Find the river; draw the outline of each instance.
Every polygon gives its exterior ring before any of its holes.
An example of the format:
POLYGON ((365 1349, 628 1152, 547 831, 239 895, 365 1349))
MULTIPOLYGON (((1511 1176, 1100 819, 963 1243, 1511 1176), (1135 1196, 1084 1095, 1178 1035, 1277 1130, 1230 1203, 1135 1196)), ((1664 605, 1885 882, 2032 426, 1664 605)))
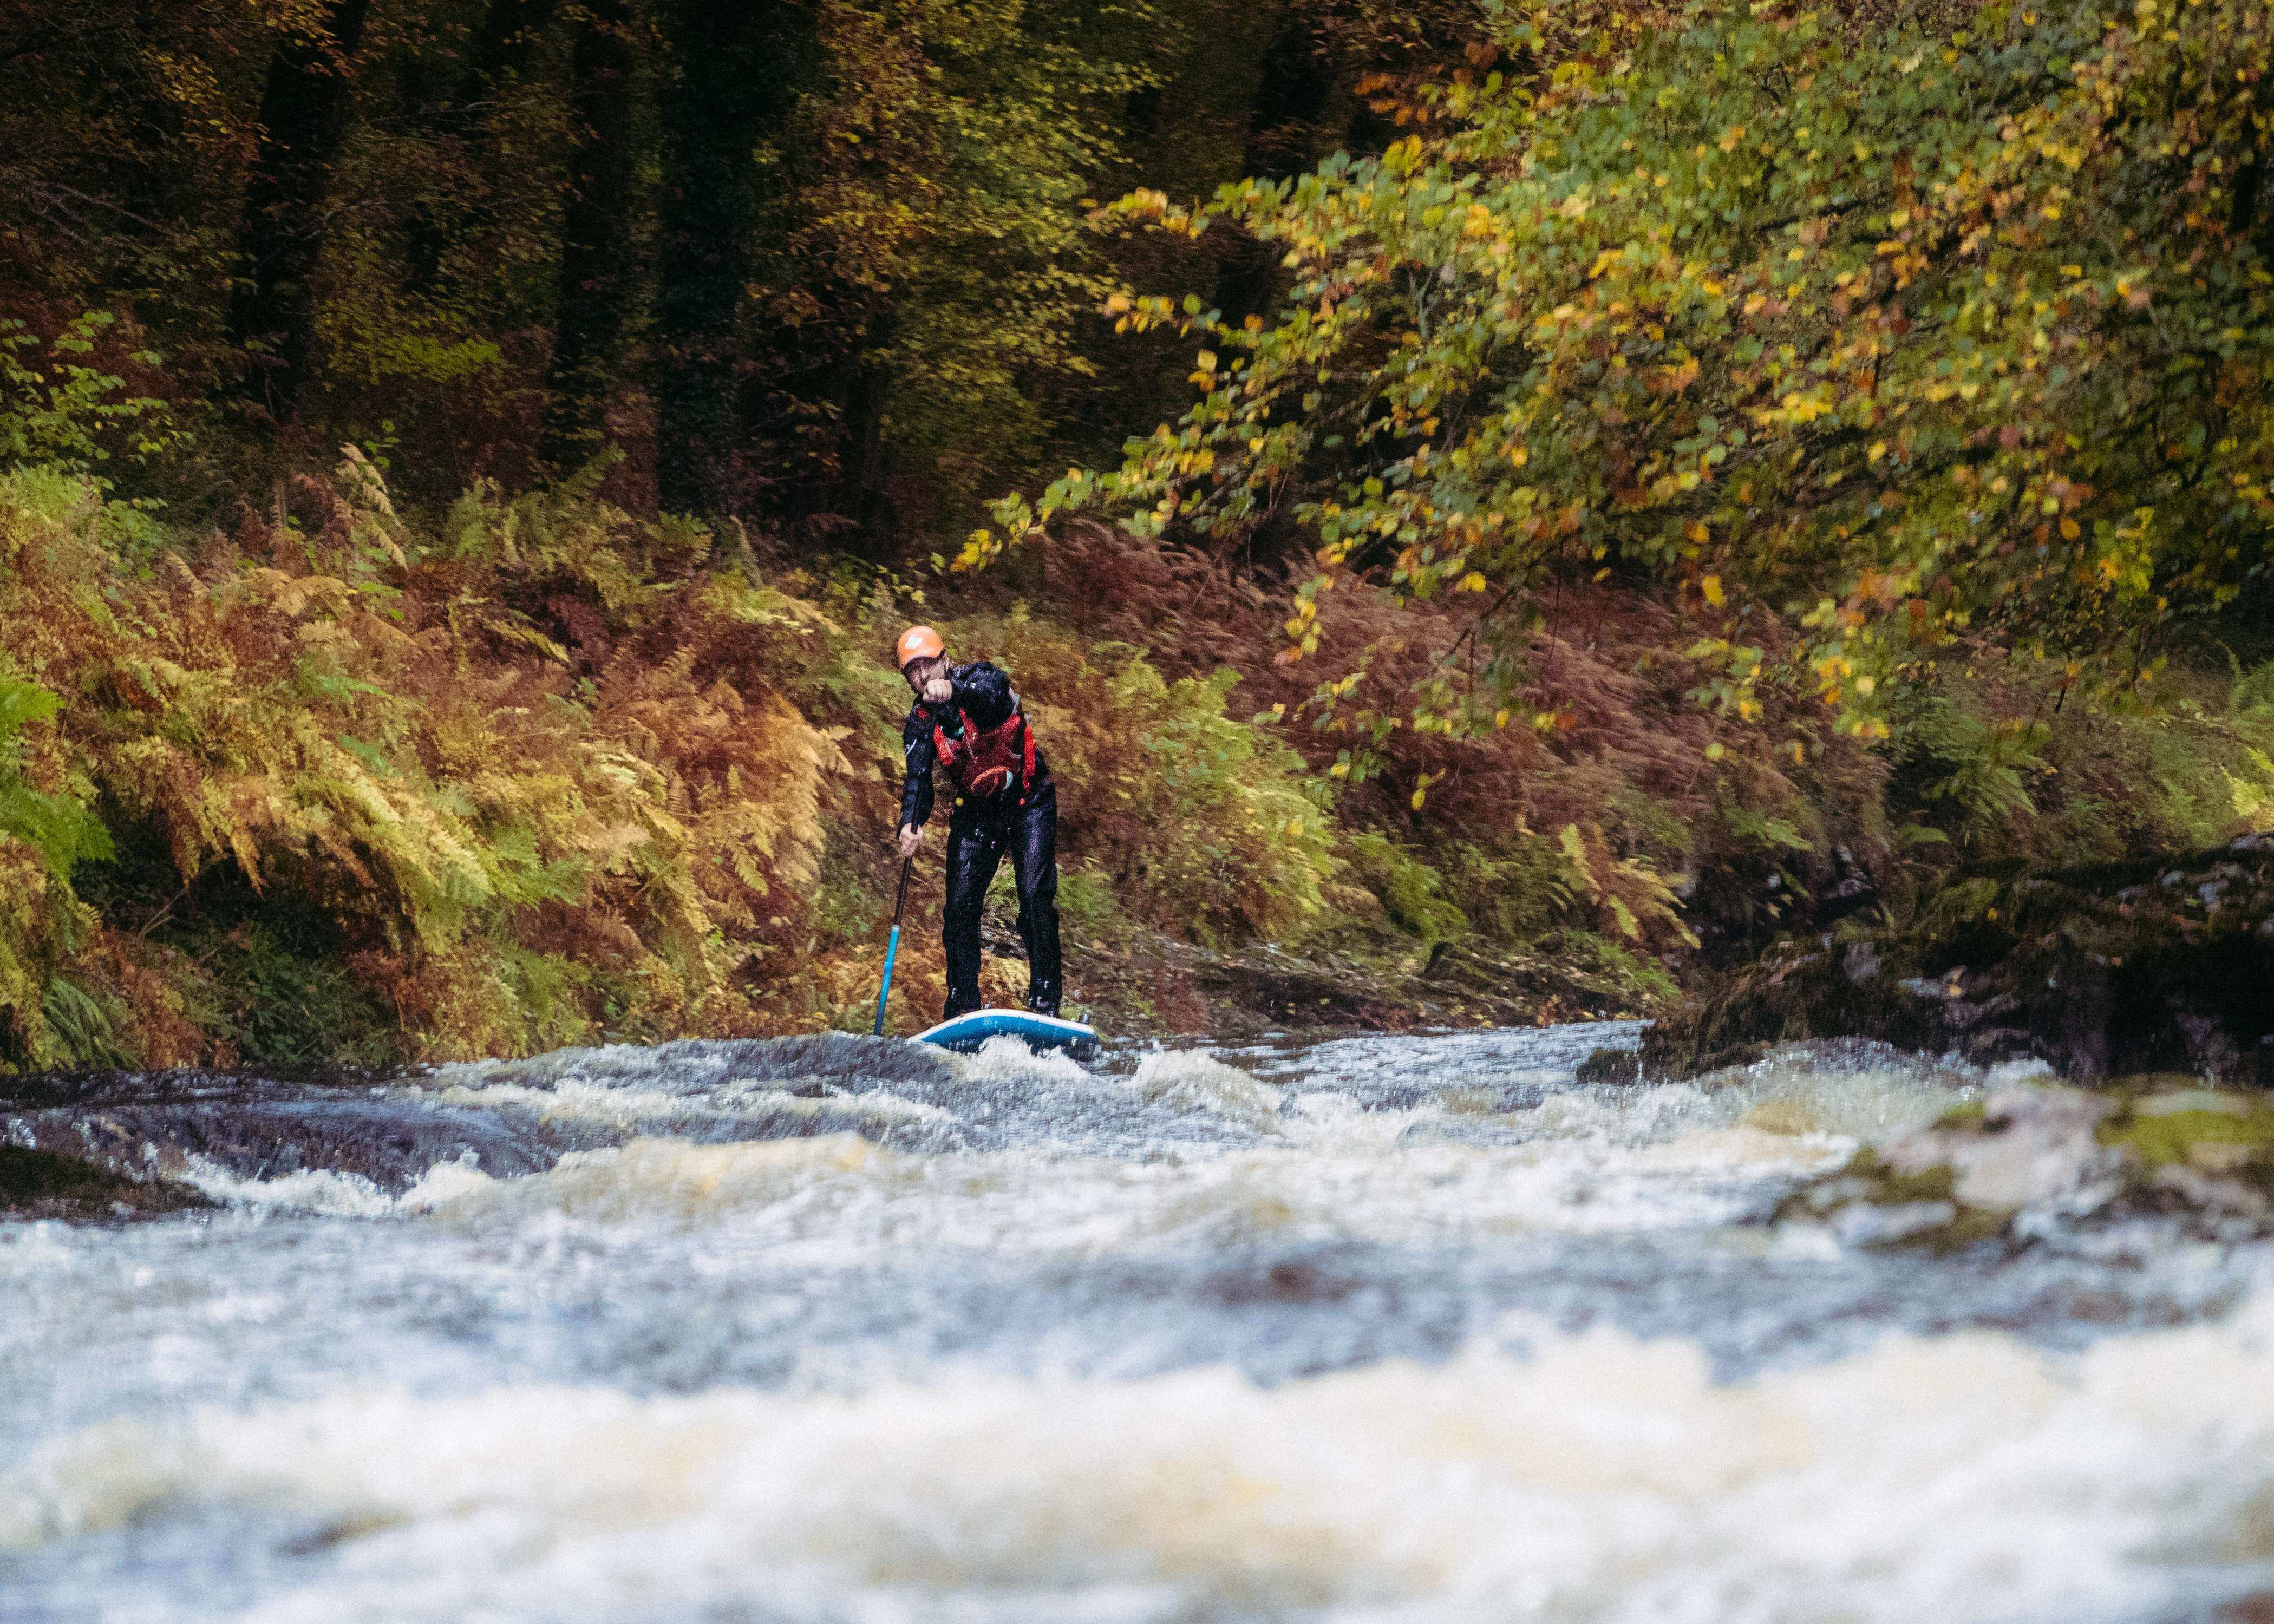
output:
POLYGON ((177 1169, 221 1205, 143 1222, 0 1225, 0 1620, 684 1620, 719 1624, 1193 1624, 1205 1620, 2022 1621, 2268 1620, 2274 1590, 2274 1267, 2259 1247, 2205 1244, 2147 1222, 2098 1226, 2025 1214, 2027 1239, 1939 1252, 1771 1216, 1798 1180, 1975 1096, 1993 1079, 1871 1049, 1793 1050, 1707 1085, 1579 1085, 1574 1066, 1631 1026, 1110 1054, 1094 1071, 1002 1045, 968 1059, 868 1039, 777 1040, 578 1051, 347 1088, 160 1076, 0 1109, 9 1137, 177 1169))

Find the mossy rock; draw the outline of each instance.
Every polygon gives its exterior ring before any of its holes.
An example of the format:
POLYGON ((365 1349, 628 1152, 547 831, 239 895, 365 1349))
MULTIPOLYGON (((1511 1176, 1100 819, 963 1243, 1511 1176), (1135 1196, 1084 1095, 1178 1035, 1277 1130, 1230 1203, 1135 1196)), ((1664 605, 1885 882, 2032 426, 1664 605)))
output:
POLYGON ((170 1181, 143 1182, 131 1179, 102 1166, 61 1154, 0 1144, 0 1215, 26 1218, 105 1219, 149 1215, 212 1205, 193 1188, 170 1181))
POLYGON ((2138 1169, 2135 1184, 2145 1190, 2170 1192, 2247 1209, 2257 1199, 2274 1202, 2274 1101, 2256 1094, 2205 1087, 2189 1077, 2128 1079, 2119 1086, 2124 1101, 2099 1126, 2101 1142, 2121 1150, 2138 1169))
POLYGON ((2009 1237, 2012 1213, 1972 1206, 1958 1198, 1956 1169, 1944 1164, 1908 1171, 1892 1166, 1867 1146, 1836 1172, 1811 1180, 1781 1202, 1771 1221, 1827 1223, 1849 1229, 1859 1244, 1949 1252, 2009 1237))
POLYGON ((2011 1233, 2012 1217, 2025 1207, 2048 1203, 2080 1217, 2156 1214, 2180 1218, 2219 1238, 2274 1232, 2274 1103, 2254 1094, 2207 1088, 2190 1077, 2129 1077, 2108 1092, 2094 1093, 2052 1084, 2029 1085, 1956 1108, 1929 1127, 1879 1147, 1862 1147, 1841 1170, 1808 1181, 1780 1204, 1776 1220, 1824 1222, 1860 1237, 1946 1247, 2011 1233))

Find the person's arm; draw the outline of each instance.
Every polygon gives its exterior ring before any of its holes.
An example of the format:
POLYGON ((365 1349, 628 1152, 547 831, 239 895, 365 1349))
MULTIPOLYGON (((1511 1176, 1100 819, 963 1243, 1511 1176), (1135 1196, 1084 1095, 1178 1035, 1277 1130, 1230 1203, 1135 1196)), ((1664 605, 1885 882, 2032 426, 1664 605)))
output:
POLYGON ((921 830, 930 816, 934 802, 933 773, 936 754, 931 719, 922 706, 913 707, 904 726, 903 741, 905 775, 901 799, 900 828, 921 830))
POLYGON ((1008 718, 1018 700, 1005 672, 983 659, 956 668, 953 673, 956 707, 967 713, 976 726, 984 729, 998 726, 1008 718))

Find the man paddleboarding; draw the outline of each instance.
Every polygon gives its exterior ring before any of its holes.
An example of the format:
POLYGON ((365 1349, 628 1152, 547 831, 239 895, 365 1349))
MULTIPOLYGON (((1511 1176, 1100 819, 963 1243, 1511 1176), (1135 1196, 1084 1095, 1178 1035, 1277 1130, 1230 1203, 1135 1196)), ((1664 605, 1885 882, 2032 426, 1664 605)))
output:
POLYGON ((916 697, 902 728, 906 769, 898 840, 904 859, 917 855, 935 803, 935 780, 953 798, 946 843, 946 897, 943 931, 947 968, 945 1020, 980 1008, 981 921, 987 891, 1006 851, 1012 862, 1020 903, 1018 927, 1029 966, 1028 1008, 1057 1018, 1061 1003, 1061 955, 1057 902, 1055 784, 1007 675, 986 660, 952 665, 940 633, 920 624, 903 632, 896 645, 896 662, 916 697))

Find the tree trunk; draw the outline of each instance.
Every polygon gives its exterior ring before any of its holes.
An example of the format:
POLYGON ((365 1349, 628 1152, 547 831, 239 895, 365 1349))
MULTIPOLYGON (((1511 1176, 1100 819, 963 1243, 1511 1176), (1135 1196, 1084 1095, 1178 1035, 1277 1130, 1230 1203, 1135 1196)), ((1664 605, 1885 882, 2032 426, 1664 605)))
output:
POLYGON ((600 447, 632 284, 628 244, 634 188, 633 111, 634 56, 626 0, 589 0, 579 20, 572 57, 570 98, 577 129, 569 165, 570 198, 564 218, 554 344, 548 373, 549 397, 542 455, 555 470, 567 473, 600 447))
MULTIPOLYGON (((845 522, 853 547, 870 559, 888 559, 897 535, 899 511, 892 486, 892 460, 884 431, 892 381, 884 369, 866 355, 848 357, 839 420, 839 477, 828 500, 845 522)), ((889 310, 875 319, 868 344, 878 350, 889 344, 893 319, 889 310)))
POLYGON ((345 129, 349 64, 358 45, 370 0, 331 0, 319 31, 290 36, 270 59, 260 111, 262 135, 246 185, 245 214, 239 237, 240 279, 233 293, 229 334, 233 345, 256 353, 247 377, 248 392, 279 422, 290 421, 305 381, 312 314, 311 279, 322 244, 320 211, 332 165, 345 129))
MULTIPOLYGON (((470 64, 458 102, 459 109, 477 126, 490 110, 499 87, 509 79, 523 76, 557 8, 555 0, 491 0, 472 41, 470 64)), ((600 4, 591 10, 621 13, 622 6, 600 4)), ((588 33, 591 26, 589 16, 579 26, 588 33)))
MULTIPOLYGON (((500 161, 492 121, 508 83, 525 74, 557 8, 554 0, 491 0, 471 39, 464 69, 443 90, 439 66, 422 74, 418 61, 398 68, 414 90, 405 100, 423 110, 433 131, 459 141, 470 163, 471 184, 493 192, 500 161), (423 94, 428 79, 435 82, 433 94, 423 94)), ((410 289, 428 294, 440 287, 445 259, 452 244, 451 225, 468 199, 453 188, 446 196, 422 192, 403 199, 405 277, 410 289)))
MULTIPOLYGON (((1260 70, 1242 160, 1245 177, 1277 181, 1299 174, 1314 161, 1318 122, 1326 110, 1332 90, 1331 69, 1306 7, 1293 7, 1285 15, 1265 51, 1260 70)), ((1277 253, 1269 246, 1243 236, 1219 269, 1215 301, 1224 320, 1236 327, 1248 315, 1267 315, 1277 280, 1277 253)))
POLYGON ((745 434, 737 407, 738 320, 749 274, 752 230, 782 183, 752 155, 760 147, 779 147, 795 109, 801 87, 815 80, 817 36, 813 10, 788 0, 671 0, 665 17, 678 74, 665 95, 666 169, 656 319, 666 367, 658 391, 658 484, 662 508, 719 521, 735 510, 749 480, 740 466, 745 434))

